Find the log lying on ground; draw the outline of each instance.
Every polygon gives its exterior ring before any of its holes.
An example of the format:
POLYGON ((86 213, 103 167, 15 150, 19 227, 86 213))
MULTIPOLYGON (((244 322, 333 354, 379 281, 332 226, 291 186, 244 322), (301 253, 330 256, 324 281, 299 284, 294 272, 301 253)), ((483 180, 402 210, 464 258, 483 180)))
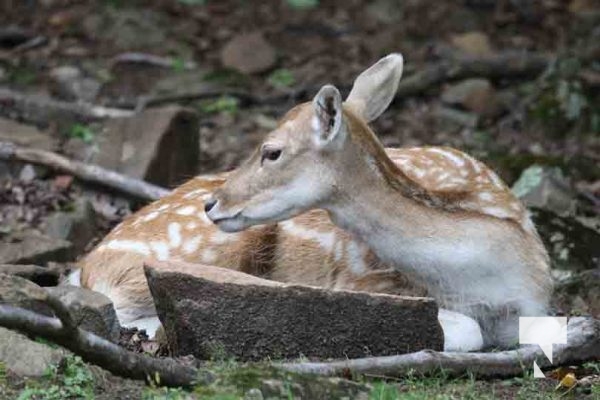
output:
POLYGON ((201 374, 199 370, 191 366, 184 365, 171 358, 162 359, 131 352, 107 340, 78 328, 72 319, 67 308, 56 298, 49 297, 47 302, 60 319, 48 317, 17 307, 0 304, 0 326, 20 331, 26 334, 41 337, 61 345, 79 355, 86 361, 99 366, 118 376, 141 380, 159 380, 160 384, 168 386, 177 386, 189 387, 197 383, 202 384, 210 381, 211 377, 206 374, 201 374))
POLYGON ((14 160, 36 164, 43 165, 58 171, 72 175, 84 181, 102 185, 143 200, 155 200, 170 194, 168 190, 118 173, 95 165, 86 164, 82 162, 70 160, 58 154, 51 152, 42 150, 19 147, 7 142, 0 142, 0 160, 7 161, 14 160))
POLYGON ((540 368, 548 368, 555 366, 574 364, 600 359, 600 321, 592 318, 574 317, 569 320, 567 338, 567 344, 554 344, 553 363, 548 360, 538 345, 529 346, 510 351, 483 353, 461 353, 439 352, 427 350, 403 355, 317 363, 289 363, 279 364, 275 366, 291 372, 315 374, 325 376, 345 375, 349 373, 393 377, 402 377, 412 373, 427 375, 443 370, 447 376, 464 376, 469 373, 478 378, 507 378, 522 375, 526 372, 532 372, 534 359, 540 368))
MULTIPOLYGON (((102 367, 116 375, 143 380, 160 376, 160 383, 164 385, 189 387, 197 383, 201 384, 209 382, 214 378, 205 371, 182 364, 171 358, 158 359, 128 351, 108 341, 76 327, 64 306, 58 299, 47 300, 52 309, 63 321, 38 314, 22 308, 0 304, 0 326, 17 330, 29 335, 38 336, 64 346, 87 361, 102 367)), ((431 351, 420 351, 416 353, 386 357, 376 357, 320 363, 273 363, 273 367, 292 372, 317 374, 326 376, 339 375, 346 376, 350 373, 394 377, 401 377, 411 374, 423 374, 438 373, 442 367, 449 376, 462 376, 469 374, 481 378, 522 376, 525 371, 530 371, 534 358, 542 368, 550 367, 550 363, 536 345, 518 350, 495 353, 447 353, 431 351)), ((554 345, 554 367, 577 364, 587 361, 600 359, 600 321, 592 319, 573 318, 569 321, 567 345, 554 345)))
POLYGON ((259 278, 239 272, 210 266, 172 262, 152 262, 146 266, 145 271, 158 313, 173 351, 178 355, 192 354, 199 358, 208 359, 216 348, 240 360, 281 359, 297 358, 301 356, 325 358, 353 358, 369 355, 403 354, 424 349, 443 349, 443 333, 437 319, 438 308, 433 299, 395 296, 362 292, 334 291, 312 287, 288 285, 259 278))
POLYGON ((108 118, 123 117, 132 115, 133 111, 105 107, 92 104, 77 102, 77 103, 61 101, 45 96, 37 94, 27 94, 16 92, 12 90, 0 88, 0 116, 22 120, 37 125, 45 125, 52 121, 67 123, 82 122, 88 122, 108 118))

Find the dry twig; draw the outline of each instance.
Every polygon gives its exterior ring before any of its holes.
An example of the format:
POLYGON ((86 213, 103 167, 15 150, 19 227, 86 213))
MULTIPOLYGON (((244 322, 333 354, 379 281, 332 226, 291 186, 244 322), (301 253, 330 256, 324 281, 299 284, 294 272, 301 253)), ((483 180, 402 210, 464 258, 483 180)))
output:
POLYGON ((600 321, 590 318, 570 318, 568 329, 568 344, 554 344, 553 365, 545 356, 538 346, 528 346, 515 350, 492 353, 461 353, 439 352, 427 350, 397 356, 377 357, 318 363, 308 362, 279 364, 275 366, 296 373, 308 373, 327 376, 345 375, 349 373, 375 375, 390 377, 402 377, 410 373, 429 374, 443 370, 450 376, 463 376, 468 373, 480 378, 505 378, 518 376, 532 369, 532 364, 535 359, 540 368, 577 363, 600 359, 600 321))
POLYGON ((0 142, 0 160, 10 161, 14 160, 47 166, 51 168, 74 176, 84 181, 99 184, 119 191, 143 200, 155 200, 168 195, 170 191, 137 179, 131 178, 113 171, 94 165, 86 164, 82 162, 70 160, 58 154, 43 150, 19 147, 7 142, 0 142))

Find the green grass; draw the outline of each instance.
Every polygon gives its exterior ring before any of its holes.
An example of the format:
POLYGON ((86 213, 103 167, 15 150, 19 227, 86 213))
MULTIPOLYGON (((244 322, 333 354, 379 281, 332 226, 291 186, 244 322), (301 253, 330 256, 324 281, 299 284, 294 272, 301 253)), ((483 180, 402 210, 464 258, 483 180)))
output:
POLYGON ((93 376, 81 358, 77 356, 67 356, 60 365, 53 365, 48 368, 43 379, 39 381, 29 381, 26 386, 19 395, 18 400, 39 400, 37 399, 50 400, 85 399, 93 399, 93 376))

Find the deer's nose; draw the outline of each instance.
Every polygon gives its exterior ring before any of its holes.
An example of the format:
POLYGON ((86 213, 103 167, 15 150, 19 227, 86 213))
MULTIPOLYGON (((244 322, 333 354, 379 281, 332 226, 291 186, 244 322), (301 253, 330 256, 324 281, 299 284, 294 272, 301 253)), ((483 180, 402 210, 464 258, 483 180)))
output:
POLYGON ((207 213, 217 204, 217 200, 212 198, 205 201, 204 208, 205 212, 207 213))

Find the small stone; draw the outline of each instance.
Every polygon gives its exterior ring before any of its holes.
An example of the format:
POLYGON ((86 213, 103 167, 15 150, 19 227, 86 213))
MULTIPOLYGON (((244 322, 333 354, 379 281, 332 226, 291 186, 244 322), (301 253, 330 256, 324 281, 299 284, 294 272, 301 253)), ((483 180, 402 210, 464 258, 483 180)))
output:
POLYGON ((56 141, 48 135, 41 132, 33 126, 21 124, 5 118, 0 118, 0 141, 11 142, 19 146, 30 147, 45 150, 53 150, 56 146, 56 141))
POLYGON ((475 128, 479 125, 479 118, 477 114, 442 106, 434 107, 433 114, 445 128, 449 129, 466 127, 475 128))
POLYGON ((60 348, 52 348, 44 344, 36 342, 17 332, 1 327, 0 328, 0 363, 4 364, 9 371, 20 377, 43 377, 49 366, 58 364, 67 355, 66 351, 60 348))
POLYGON ((48 293, 59 298, 69 309, 73 318, 77 323, 80 328, 105 338, 115 343, 119 340, 120 327, 112 301, 107 297, 101 293, 80 287, 67 285, 47 288, 48 293))
POLYGON ((481 115, 489 116, 495 114, 499 106, 493 85, 487 79, 474 78, 467 79, 446 87, 441 96, 441 100, 445 103, 451 105, 459 105, 465 109, 481 115))
POLYGON ((19 180, 20 180, 27 183, 33 181, 36 177, 36 172, 34 168, 31 164, 26 164, 21 170, 19 174, 19 180))
POLYGON ((247 391, 244 396, 244 400, 263 400, 264 398, 262 393, 260 389, 256 388, 252 388, 247 391))
POLYGON ((235 36, 226 44, 221 53, 221 61, 224 66, 234 69, 246 74, 251 74, 263 72, 273 67, 276 60, 275 50, 264 38, 260 32, 252 32, 254 33, 239 34, 235 36))
POLYGON ((486 34, 476 31, 464 33, 451 36, 451 42, 454 47, 466 54, 476 56, 486 56, 493 53, 489 38, 486 34))
POLYGON ((101 86, 100 82, 90 78, 84 77, 78 68, 70 66, 62 66, 54 68, 50 71, 49 75, 51 82, 50 89, 53 94, 59 98, 69 101, 75 101, 79 100, 88 102, 92 102, 96 98, 101 86))

